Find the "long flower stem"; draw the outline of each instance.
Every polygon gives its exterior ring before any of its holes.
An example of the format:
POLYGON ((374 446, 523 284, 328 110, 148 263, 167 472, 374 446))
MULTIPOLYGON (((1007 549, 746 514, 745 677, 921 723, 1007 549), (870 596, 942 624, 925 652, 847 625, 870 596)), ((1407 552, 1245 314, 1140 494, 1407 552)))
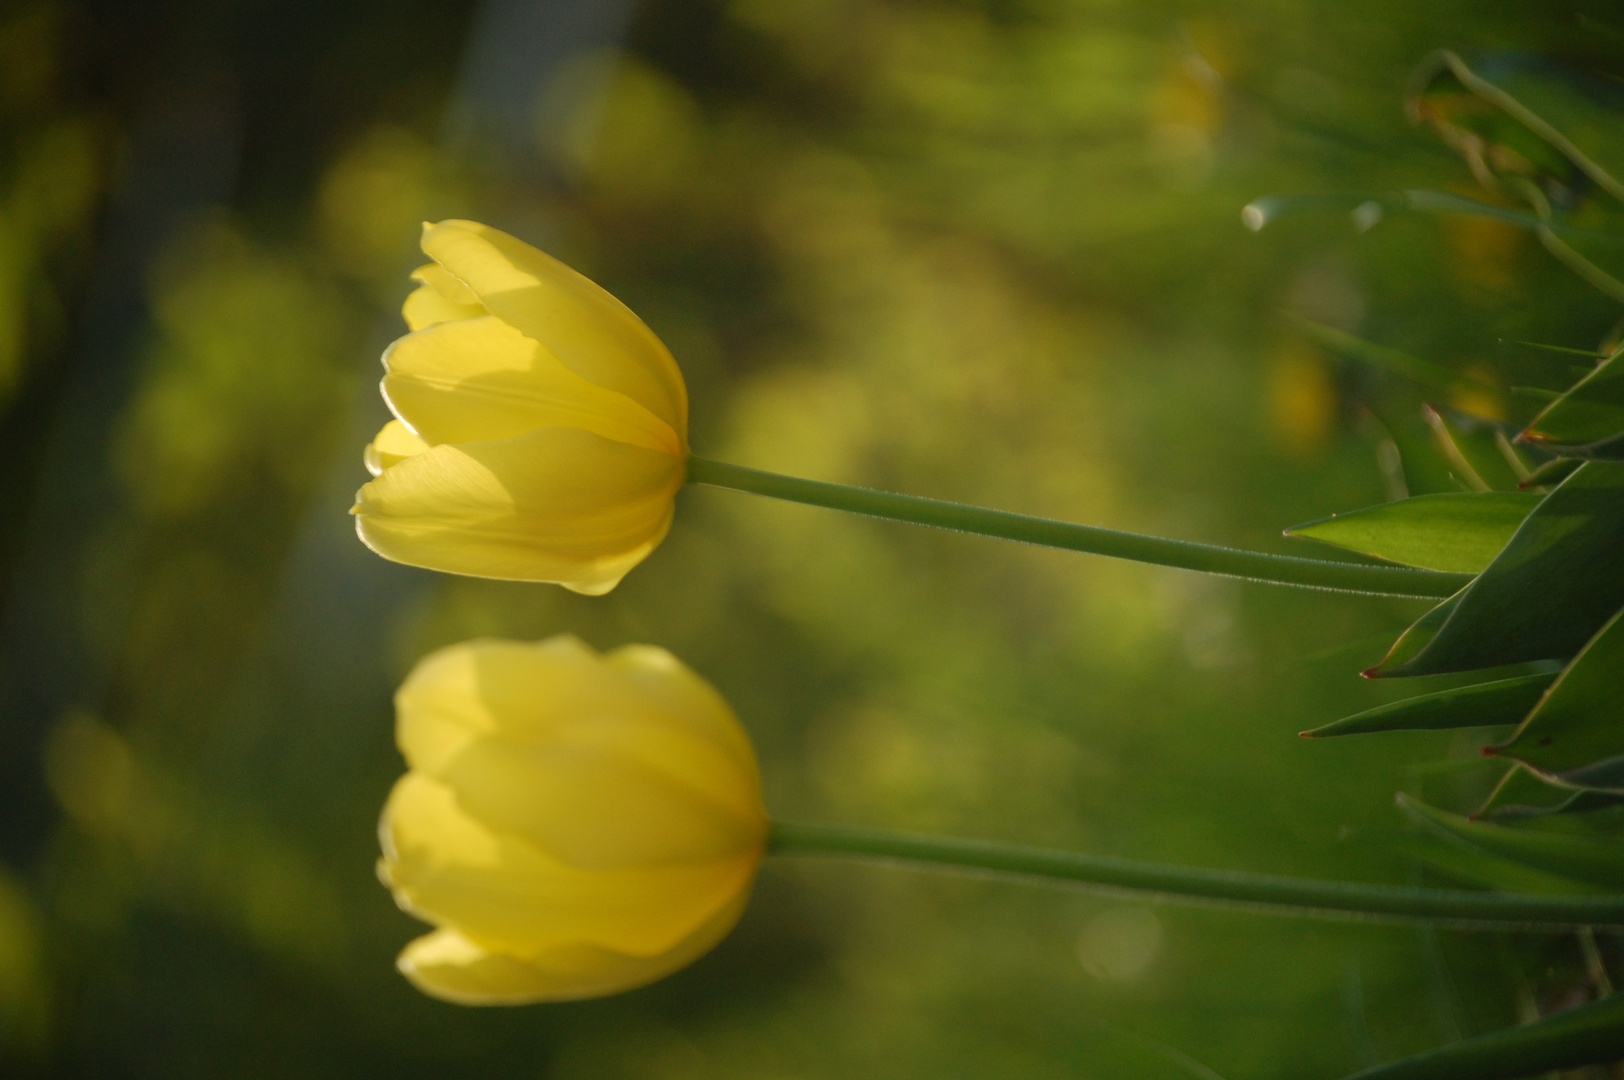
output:
POLYGON ((1428 921, 1506 929, 1550 929, 1583 926, 1624 927, 1624 896, 1529 895, 1377 885, 1303 879, 1176 866, 1070 852, 875 830, 776 822, 768 850, 775 854, 829 855, 881 860, 920 867, 947 867, 1089 886, 1227 906, 1270 909, 1306 916, 1404 921, 1428 921))
POLYGON ((1472 580, 1472 575, 1401 567, 1369 565, 1276 555, 1138 534, 971 506, 964 504, 781 475, 692 456, 688 461, 689 482, 894 520, 1135 561, 1283 585, 1372 594, 1436 599, 1449 597, 1472 580))

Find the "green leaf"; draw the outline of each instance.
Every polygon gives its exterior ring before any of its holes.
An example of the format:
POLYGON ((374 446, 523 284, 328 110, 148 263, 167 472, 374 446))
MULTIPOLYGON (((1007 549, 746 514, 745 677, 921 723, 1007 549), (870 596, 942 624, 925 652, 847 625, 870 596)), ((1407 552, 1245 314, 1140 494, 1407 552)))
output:
MULTIPOLYGON (((1583 356, 1598 360, 1604 358, 1605 354, 1597 352, 1592 349, 1581 349, 1553 344, 1501 338, 1501 341, 1524 346, 1532 349, 1570 355, 1583 356)), ((1541 394, 1550 394, 1554 397, 1559 397, 1559 393, 1548 391, 1537 391, 1541 394)), ((1513 393, 1520 389, 1528 389, 1513 387, 1513 393)))
POLYGON ((1458 1042, 1428 1052, 1361 1071, 1346 1080, 1515 1080, 1556 1070, 1612 1062, 1624 1057, 1624 994, 1618 994, 1565 1010, 1525 1025, 1458 1042))
POLYGON ((1495 423, 1472 417, 1449 413, 1429 404, 1423 410, 1423 418, 1433 433, 1438 447, 1456 479, 1465 487, 1474 492, 1513 491, 1530 475, 1528 468, 1516 455, 1515 450, 1495 423))
POLYGON ((1285 535, 1310 539, 1405 565, 1476 574, 1489 565, 1544 496, 1516 491, 1422 495, 1287 528, 1285 535))
POLYGON ((1557 676, 1549 674, 1536 674, 1461 687, 1406 699, 1361 712, 1299 734, 1311 738, 1406 730, 1422 730, 1479 727, 1521 723, 1557 676))
POLYGON ((1448 391, 1460 381, 1454 372, 1444 367, 1389 347, 1376 344, 1295 314, 1288 314, 1289 321, 1311 340, 1332 353, 1409 379, 1417 383, 1448 391))
POLYGON ((1624 246, 1624 236, 1616 232, 1572 227, 1560 221, 1546 221, 1534 214, 1447 192, 1411 188, 1400 193, 1400 208, 1418 211, 1457 214, 1485 217, 1507 222, 1534 231, 1547 228, 1562 237, 1610 247, 1624 246))
POLYGON ((1450 834, 1429 827, 1425 832, 1410 830, 1365 831, 1385 847, 1411 857, 1448 877, 1466 884, 1499 892, 1524 894, 1577 895, 1607 895, 1611 890, 1532 868, 1522 863, 1493 855, 1450 834))
POLYGON ((1423 617, 1401 637, 1383 663, 1365 674, 1375 677, 1428 675, 1493 667, 1536 660, 1572 658, 1624 603, 1624 465, 1589 461, 1543 499, 1488 568, 1456 596, 1423 617))
POLYGON ((1559 457, 1554 458, 1535 468, 1528 478, 1519 486, 1524 488, 1551 487, 1561 483, 1584 463, 1577 458, 1559 457))
POLYGON ((1529 819, 1561 814, 1594 812, 1624 803, 1624 796, 1586 790, 1578 790, 1553 784, 1522 765, 1516 763, 1505 775, 1481 808, 1472 816, 1479 819, 1506 820, 1529 819))
POLYGON ((1624 843, 1594 836, 1514 827, 1475 821, 1427 805, 1402 794, 1398 796, 1399 805, 1418 818, 1455 836, 1490 854, 1518 862, 1538 870, 1612 890, 1624 889, 1624 843))
POLYGON ((1557 783, 1624 794, 1624 646, 1624 609, 1604 626, 1560 676, 1539 705, 1507 742, 1490 749, 1496 754, 1516 760, 1557 783))
POLYGON ((1568 456, 1607 460, 1624 460, 1624 352, 1609 358, 1538 415, 1518 439, 1568 456))
POLYGON ((1623 200, 1624 186, 1616 177, 1624 173, 1624 142, 1618 135, 1618 109, 1612 101, 1597 96, 1580 77, 1561 68, 1529 63, 1501 52, 1498 64, 1483 64, 1497 69, 1491 79, 1480 70, 1467 72, 1500 91, 1498 95, 1470 87, 1499 106, 1585 172, 1593 182, 1623 200))
POLYGON ((1463 589, 1427 612, 1401 634, 1380 664, 1360 673, 1367 678, 1383 677, 1387 669, 1402 667, 1415 659, 1432 643, 1464 597, 1467 589, 1463 589))

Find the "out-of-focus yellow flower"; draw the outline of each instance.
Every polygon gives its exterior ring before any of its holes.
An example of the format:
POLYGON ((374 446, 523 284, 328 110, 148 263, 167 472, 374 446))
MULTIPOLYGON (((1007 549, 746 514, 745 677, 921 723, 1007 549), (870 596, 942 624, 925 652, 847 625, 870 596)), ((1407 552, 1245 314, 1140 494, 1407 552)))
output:
POLYGON ((718 692, 662 649, 631 645, 602 656, 567 634, 534 644, 483 639, 450 647, 422 659, 397 693, 397 741, 412 770, 394 787, 382 816, 380 874, 403 908, 439 927, 403 950, 398 967, 416 986, 434 996, 464 1004, 507 1004, 592 997, 630 989, 664 977, 708 951, 733 927, 745 904, 769 834, 757 766, 749 739, 718 692))
POLYGON ((454 220, 425 225, 421 247, 435 261, 413 273, 419 283, 402 310, 411 331, 384 353, 383 395, 395 416, 367 449, 364 460, 377 479, 361 487, 353 510, 363 542, 388 559, 437 570, 485 577, 556 582, 586 594, 604 594, 660 543, 669 527, 688 452, 686 389, 670 352, 637 316, 603 289, 550 256, 486 225, 454 220))

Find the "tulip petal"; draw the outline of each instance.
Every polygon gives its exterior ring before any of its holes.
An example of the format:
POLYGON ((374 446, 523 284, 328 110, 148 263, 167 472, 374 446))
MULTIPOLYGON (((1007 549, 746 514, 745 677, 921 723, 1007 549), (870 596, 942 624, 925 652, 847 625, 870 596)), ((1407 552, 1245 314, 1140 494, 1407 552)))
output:
POLYGON ((428 286, 450 303, 464 307, 481 308, 480 314, 486 314, 476 293, 465 284, 434 261, 413 270, 410 278, 428 286))
POLYGON ((626 396, 590 383, 564 366, 542 346, 499 319, 487 316, 440 323, 396 340, 384 354, 383 396, 395 413, 430 444, 506 439, 545 425, 577 426, 611 439, 681 456, 681 442, 669 425, 626 396))
POLYGON ((399 420, 390 420, 364 451, 364 465, 373 476, 381 475, 383 471, 400 461, 430 449, 428 445, 399 420))
POLYGON ((416 331, 439 323, 489 315, 487 311, 468 287, 435 263, 430 263, 415 270, 410 277, 422 284, 409 295, 402 308, 402 314, 410 330, 416 331))
POLYGON ((700 732, 735 759, 741 768, 760 781, 754 750, 747 735, 726 700, 707 682, 665 649, 650 645, 627 645, 608 653, 603 660, 619 674, 629 687, 635 687, 647 702, 660 704, 661 711, 700 732))
POLYGON ((680 372, 666 347, 633 312, 602 288, 550 256, 498 230, 474 222, 453 220, 424 226, 422 250, 474 292, 489 312, 546 347, 573 371, 592 383, 625 394, 665 420, 686 444, 687 398, 680 372))
POLYGON ((473 739, 438 776, 459 791, 462 807, 487 825, 519 837, 573 867, 608 870, 628 866, 656 866, 735 857, 759 851, 766 841, 761 812, 756 804, 730 805, 730 796, 749 788, 731 764, 694 739, 671 736, 665 724, 608 719, 569 726, 545 748, 495 738, 473 739))
POLYGON ((447 300, 436 290, 423 284, 408 295, 402 306, 402 317, 411 331, 419 331, 438 324, 489 315, 482 305, 460 305, 447 300))
POLYGON ((512 836, 494 831, 464 811, 451 787, 414 771, 401 779, 390 794, 380 825, 385 875, 401 907, 435 924, 450 924, 488 949, 532 955, 563 946, 586 944, 642 958, 668 952, 745 890, 759 860, 759 852, 747 858, 669 866, 590 871, 568 866, 512 836))
POLYGON ((684 479, 683 461, 671 455, 611 440, 576 427, 543 427, 508 440, 437 446, 400 462, 360 489, 353 512, 361 539, 378 554, 396 561, 447 572, 502 579, 558 582, 581 592, 606 593, 660 542, 670 525, 676 491, 684 479))
MULTIPOLYGON (((445 647, 419 660, 394 699, 402 724, 409 728, 419 715, 446 717, 476 733, 529 741, 544 741, 556 727, 580 716, 612 712, 656 716, 692 730, 735 759, 740 772, 756 777, 754 750, 727 702, 710 685, 663 648, 632 644, 602 655, 567 633, 537 643, 482 638, 445 647)), ((415 758, 403 743, 403 750, 414 767, 433 768, 431 763, 415 758)))
POLYGON ((742 890, 736 898, 666 952, 645 958, 589 946, 563 946, 526 957, 490 952, 455 930, 441 929, 412 941, 400 954, 397 967, 418 989, 443 1000, 466 1005, 513 1005, 545 1001, 577 1000, 630 990, 658 980, 687 965, 714 947, 734 927, 748 900, 748 890, 742 890))
POLYGON ((398 741, 411 767, 445 780, 458 790, 464 808, 494 828, 514 833, 571 865, 593 868, 729 857, 762 849, 767 831, 758 771, 747 738, 721 696, 662 650, 601 657, 571 637, 535 644, 484 640, 450 647, 422 660, 396 696, 398 741))

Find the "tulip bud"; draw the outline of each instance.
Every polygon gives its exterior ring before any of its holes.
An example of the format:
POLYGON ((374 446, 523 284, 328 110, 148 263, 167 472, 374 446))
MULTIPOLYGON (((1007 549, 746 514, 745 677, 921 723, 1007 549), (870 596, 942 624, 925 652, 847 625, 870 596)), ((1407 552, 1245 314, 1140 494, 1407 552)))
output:
POLYGON ((567 634, 534 644, 482 639, 443 649, 421 660, 397 693, 397 741, 411 769, 395 786, 382 814, 380 875, 402 908, 438 927, 405 947, 397 963, 407 978, 428 994, 461 1004, 505 1004, 586 998, 634 988, 666 976, 708 951, 734 926, 745 904, 769 834, 757 765, 749 739, 718 692, 662 649, 631 645, 602 656, 567 634))
POLYGON ((553 582, 594 596, 609 591, 662 540, 670 524, 687 457, 687 398, 682 376, 668 350, 639 318, 606 291, 544 253, 486 225, 456 220, 424 225, 422 247, 434 261, 412 275, 420 283, 402 309, 411 332, 393 343, 384 354, 383 396, 395 416, 366 450, 365 462, 376 479, 360 488, 353 511, 361 540, 387 559, 442 571, 484 577, 553 582))

